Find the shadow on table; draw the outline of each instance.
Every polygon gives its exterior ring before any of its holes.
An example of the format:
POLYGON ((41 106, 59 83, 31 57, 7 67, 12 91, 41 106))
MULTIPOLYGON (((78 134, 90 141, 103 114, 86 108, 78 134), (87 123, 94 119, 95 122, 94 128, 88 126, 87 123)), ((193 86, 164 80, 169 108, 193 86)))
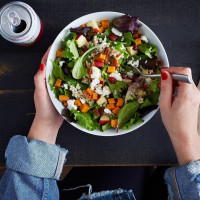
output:
POLYGON ((85 188, 80 188, 74 191, 63 191, 63 189, 73 188, 78 186, 90 184, 92 185, 93 192, 96 192, 104 190, 111 190, 120 188, 125 189, 132 189, 134 193, 137 200, 167 200, 167 187, 164 182, 163 178, 166 167, 156 167, 158 168, 152 167, 77 167, 72 169, 65 179, 63 181, 59 181, 58 184, 60 192, 60 199, 67 199, 74 200, 79 198, 82 193, 88 193, 88 188, 84 187, 85 188))

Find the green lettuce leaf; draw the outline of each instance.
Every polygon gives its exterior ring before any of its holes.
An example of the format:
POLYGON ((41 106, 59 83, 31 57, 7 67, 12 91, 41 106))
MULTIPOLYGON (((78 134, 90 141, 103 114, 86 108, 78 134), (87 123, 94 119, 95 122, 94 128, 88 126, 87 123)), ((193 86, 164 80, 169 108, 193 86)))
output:
POLYGON ((110 26, 104 31, 104 35, 108 37, 111 33, 112 34, 111 30, 113 27, 114 26, 110 26))
POLYGON ((133 118, 134 115, 138 109, 140 105, 137 101, 135 101, 125 104, 119 112, 118 114, 118 118, 117 129, 118 129, 123 125, 128 122, 131 118, 133 118))
POLYGON ((70 36, 66 39, 64 43, 65 45, 65 49, 62 53, 62 55, 64 58, 68 58, 69 60, 73 59, 77 59, 79 56, 76 44, 75 43, 76 34, 74 33, 70 33, 70 36))
POLYGON ((149 99, 147 97, 141 105, 140 104, 140 109, 145 108, 143 107, 147 107, 151 105, 152 105, 151 101, 147 100, 149 99))
POLYGON ((144 121, 141 117, 140 119, 140 114, 137 112, 136 112, 133 118, 130 119, 130 121, 121 126, 120 129, 127 130, 138 124, 143 122, 144 121))
POLYGON ((98 129, 99 129, 100 125, 99 124, 95 119, 94 121, 89 113, 84 113, 77 111, 73 109, 71 110, 71 114, 73 114, 74 115, 74 119, 77 120, 77 124, 78 124, 83 127, 90 131, 92 131, 98 129))
POLYGON ((84 90, 88 88, 88 85, 77 80, 69 78, 70 77, 66 77, 65 80, 68 85, 71 86, 71 85, 76 87, 76 86, 78 83, 80 87, 82 91, 83 90, 84 90))
POLYGON ((59 58, 54 62, 53 60, 52 63, 53 65, 52 74, 55 79, 61 78, 59 79, 65 80, 66 75, 64 73, 62 69, 63 68, 59 66, 59 64, 60 58, 59 58))
POLYGON ((156 105, 158 102, 159 97, 160 93, 160 87, 158 86, 160 79, 157 78, 153 80, 150 84, 148 90, 149 95, 148 98, 150 102, 154 105, 156 105))
POLYGON ((118 98, 122 96, 121 94, 127 87, 126 83, 125 83, 122 81, 118 81, 114 84, 112 84, 108 81, 108 77, 107 79, 107 82, 110 88, 112 93, 113 93, 114 98, 118 98), (119 92, 119 90, 122 90, 122 92, 119 92))
POLYGON ((136 42, 135 41, 131 33, 132 32, 125 32, 124 34, 123 32, 124 41, 123 42, 125 47, 126 45, 126 47, 131 45, 132 42, 136 42))
POLYGON ((102 130, 103 132, 113 127, 110 125, 112 124, 108 123, 102 126, 102 130))
POLYGON ((98 47, 93 47, 89 49, 80 57, 79 57, 74 66, 72 70, 72 74, 73 78, 78 79, 80 79, 87 74, 87 70, 84 65, 83 62, 85 60, 83 60, 86 55, 90 52, 96 48, 98 47))
POLYGON ((143 53, 150 58, 154 57, 152 56, 154 55, 158 52, 157 47, 155 45, 151 45, 147 43, 143 43, 140 45, 138 45, 139 50, 143 53))

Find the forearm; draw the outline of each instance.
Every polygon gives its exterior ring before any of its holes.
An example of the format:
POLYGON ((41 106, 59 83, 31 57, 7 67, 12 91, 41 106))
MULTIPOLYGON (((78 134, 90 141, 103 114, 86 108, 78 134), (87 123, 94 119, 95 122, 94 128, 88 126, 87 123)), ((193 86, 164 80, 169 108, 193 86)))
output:
POLYGON ((27 138, 28 139, 35 139, 40 140, 46 142, 50 144, 55 144, 58 132, 58 128, 56 126, 52 126, 47 122, 49 121, 43 121, 39 120, 39 119, 36 114, 36 117, 35 117, 29 132, 27 138))
POLYGON ((181 136, 175 138, 172 136, 170 136, 172 143, 176 153, 179 164, 180 165, 185 165, 193 161, 195 161, 200 160, 200 137, 197 135, 199 134, 194 134, 193 137, 183 138, 181 138, 181 136))

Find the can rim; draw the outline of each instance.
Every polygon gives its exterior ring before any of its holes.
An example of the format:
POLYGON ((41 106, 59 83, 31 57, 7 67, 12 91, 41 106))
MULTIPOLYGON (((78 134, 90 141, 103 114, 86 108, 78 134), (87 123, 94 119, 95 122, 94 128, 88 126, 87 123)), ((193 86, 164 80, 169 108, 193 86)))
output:
MULTIPOLYGON (((0 34, 10 36, 16 38, 22 37, 23 36, 27 34, 27 32, 31 29, 32 25, 33 16, 32 16, 30 12, 26 6, 30 7, 31 8, 29 5, 23 2, 18 1, 14 1, 6 4, 1 8, 0 9, 0 34), (12 6, 15 5, 19 6, 24 9, 26 10, 29 15, 31 20, 30 19, 30 23, 29 27, 24 30, 20 33, 17 34, 13 32, 13 35, 10 34, 3 29, 1 23, 1 18, 3 14, 6 10, 7 8, 8 10, 10 6, 12 6)), ((28 22, 25 19, 26 23, 28 22)))

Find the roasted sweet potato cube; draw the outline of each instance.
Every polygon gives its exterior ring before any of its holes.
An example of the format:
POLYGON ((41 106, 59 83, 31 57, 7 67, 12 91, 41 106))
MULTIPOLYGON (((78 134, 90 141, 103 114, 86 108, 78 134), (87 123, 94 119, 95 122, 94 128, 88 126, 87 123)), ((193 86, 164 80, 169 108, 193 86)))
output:
POLYGON ((115 67, 111 66, 108 66, 107 72, 110 73, 115 73, 115 67))
POLYGON ((119 120, 115 119, 111 119, 111 126, 114 128, 118 127, 117 126, 117 121, 119 120))
POLYGON ((103 33, 104 29, 103 27, 99 27, 99 33, 103 33))
POLYGON ((120 109, 121 108, 117 107, 111 111, 113 112, 113 113, 117 115, 119 113, 120 109))
POLYGON ((83 104, 81 102, 78 98, 77 101, 76 99, 74 104, 79 107, 83 104))
POLYGON ((106 108, 110 110, 113 110, 115 108, 115 104, 114 103, 110 103, 106 105, 106 108))
POLYGON ((53 86, 57 88, 61 86, 62 80, 61 79, 57 79, 55 85, 53 86))
POLYGON ((117 98, 116 105, 116 106, 121 107, 123 106, 124 102, 125 101, 121 98, 117 98))
POLYGON ((62 58, 63 57, 62 54, 63 50, 62 49, 58 49, 60 50, 57 50, 56 55, 56 57, 58 57, 62 58))
POLYGON ((98 61, 103 63, 105 59, 101 58, 97 56, 95 58, 94 56, 94 61, 98 61))
POLYGON ((137 46, 141 44, 142 42, 141 43, 141 38, 137 38, 135 41, 137 42, 135 43, 136 45, 137 46))
POLYGON ((81 112, 86 113, 89 109, 90 111, 90 106, 88 104, 84 103, 85 104, 82 104, 80 108, 81 112))
POLYGON ((83 91, 84 96, 89 100, 93 99, 92 98, 92 96, 93 92, 91 88, 87 88, 87 89, 83 91))
POLYGON ((68 101, 70 98, 69 99, 68 95, 59 95, 59 101, 64 102, 68 101))
POLYGON ((92 96, 92 100, 97 100, 98 98, 98 94, 97 93, 93 93, 92 96))
POLYGON ((112 103, 114 104, 115 103, 115 99, 113 98, 109 98, 108 100, 109 104, 112 103))
POLYGON ((68 105, 68 103, 67 102, 63 102, 63 104, 66 108, 68 105))
POLYGON ((109 20, 101 20, 101 24, 103 28, 108 28, 109 26, 109 20))

